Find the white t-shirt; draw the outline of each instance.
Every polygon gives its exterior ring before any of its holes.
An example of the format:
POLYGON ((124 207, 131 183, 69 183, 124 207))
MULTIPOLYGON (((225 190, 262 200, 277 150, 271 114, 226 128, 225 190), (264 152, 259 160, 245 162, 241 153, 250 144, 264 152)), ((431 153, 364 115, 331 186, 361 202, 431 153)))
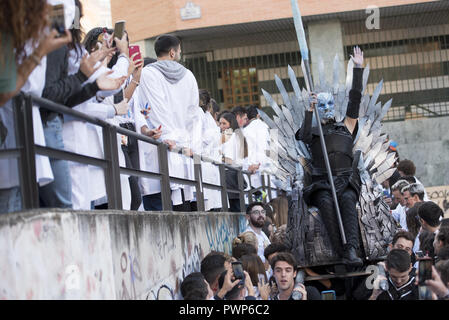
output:
POLYGON ((271 242, 263 231, 260 231, 260 234, 255 231, 249 224, 248 226, 244 232, 245 232, 249 231, 254 233, 257 237, 258 241, 258 255, 261 259, 263 263, 265 263, 264 250, 271 242))

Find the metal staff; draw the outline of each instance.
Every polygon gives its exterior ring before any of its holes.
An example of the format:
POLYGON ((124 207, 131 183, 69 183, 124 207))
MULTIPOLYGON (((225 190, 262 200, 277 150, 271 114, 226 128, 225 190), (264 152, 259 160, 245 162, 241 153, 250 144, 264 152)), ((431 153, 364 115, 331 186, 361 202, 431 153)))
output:
MULTIPOLYGON (((305 35, 304 29, 300 12, 297 2, 297 0, 291 0, 291 4, 292 6, 294 23, 298 40, 299 45, 301 54, 305 68, 305 80, 309 85, 309 89, 312 93, 314 89, 310 70, 309 59, 309 53, 305 35)), ((320 118, 318 112, 315 107, 314 112, 318 126, 322 150, 328 175, 328 179, 331 186, 332 194, 340 231, 343 245, 347 243, 342 221, 332 174, 326 147, 323 133, 320 118)))

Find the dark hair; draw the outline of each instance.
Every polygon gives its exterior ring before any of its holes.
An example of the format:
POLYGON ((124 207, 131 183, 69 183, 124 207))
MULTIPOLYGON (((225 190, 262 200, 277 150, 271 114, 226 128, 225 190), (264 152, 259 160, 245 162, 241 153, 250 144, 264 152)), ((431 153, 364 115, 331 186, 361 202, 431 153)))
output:
POLYGON ((266 203, 264 204, 264 208, 266 211, 266 217, 268 217, 272 220, 273 224, 275 224, 274 217, 274 211, 270 203, 266 203))
POLYGON ((438 205, 431 201, 426 201, 419 207, 418 211, 419 217, 425 221, 429 226, 433 227, 437 227, 440 223, 439 218, 444 216, 444 212, 443 211, 438 205))
POLYGON ((183 296, 184 300, 206 300, 208 293, 208 289, 206 283, 204 282, 205 278, 200 272, 192 273, 185 277, 181 284, 180 288, 182 296, 183 296))
POLYGON ((449 245, 445 245, 439 249, 438 254, 437 256, 440 261, 449 259, 449 245))
POLYGON ((416 183, 416 178, 414 176, 406 175, 407 176, 403 176, 402 175, 401 180, 405 180, 411 184, 412 183, 416 183))
MULTIPOLYGON (((72 42, 68 44, 68 48, 71 49, 75 49, 76 51, 77 59, 81 58, 82 52, 80 47, 81 41, 83 34, 81 27, 79 28, 74 28, 70 29, 70 30, 72 37, 72 42)), ((79 0, 75 0, 75 7, 77 7, 79 11, 79 17, 75 16, 75 18, 79 18, 80 19, 80 21, 83 16, 83 8, 81 3, 79 0)))
POLYGON ((143 65, 144 67, 152 63, 157 62, 157 59, 156 59, 149 57, 145 57, 144 60, 144 65, 143 65))
POLYGON ((264 275, 265 283, 268 281, 266 274, 264 265, 260 257, 256 254, 250 254, 248 255, 243 255, 240 259, 241 263, 242 261, 242 266, 245 271, 247 271, 251 279, 253 286, 257 286, 259 282, 259 274, 260 274, 264 275))
POLYGON ((213 115, 218 113, 219 111, 220 113, 220 107, 216 101, 212 98, 211 99, 211 105, 213 113, 213 115))
POLYGON ((426 230, 421 230, 419 237, 420 244, 419 249, 430 257, 434 257, 434 248, 433 244, 434 238, 435 237, 434 233, 426 230))
POLYGON ((264 204, 261 202, 254 202, 250 204, 249 204, 246 210, 246 214, 250 214, 253 208, 253 207, 258 206, 260 206, 265 210, 264 204))
POLYGON ((248 119, 249 120, 256 118, 258 114, 258 107, 255 105, 250 105, 246 108, 248 119))
MULTIPOLYGON (((225 294, 224 299, 227 300, 233 300, 237 299, 240 293, 240 292, 244 287, 244 286, 237 284, 229 291, 225 294)), ((220 289, 222 288, 224 281, 226 275, 228 271, 226 270, 220 274, 218 281, 218 285, 220 289)))
POLYGON ((272 269, 274 270, 277 262, 281 261, 285 261, 286 262, 290 265, 296 270, 297 268, 297 263, 295 258, 291 253, 287 252, 280 252, 274 257, 273 258, 270 263, 272 269))
POLYGON ((263 228, 262 226, 262 230, 269 239, 270 239, 272 234, 270 233, 269 228, 269 227, 273 225, 272 219, 270 217, 266 216, 265 218, 265 222, 263 228))
POLYGON ((394 269, 398 271, 399 272, 404 272, 408 270, 410 268, 411 264, 411 260, 410 255, 406 250, 400 249, 394 249, 389 252, 389 253, 386 259, 386 267, 389 269, 394 269))
MULTIPOLYGON (((7 43, 10 47, 10 53, 15 55, 15 61, 19 61, 25 54, 25 47, 28 42, 31 41, 33 45, 37 44, 47 23, 47 19, 41 19, 47 7, 47 0, 5 0, 7 1, 2 1, 0 13, 0 42, 3 48, 7 43)), ((7 62, 4 51, 0 57, 0 66, 7 62)))
POLYGON ((108 34, 112 34, 114 30, 110 29, 101 27, 97 27, 92 29, 86 34, 86 35, 83 41, 83 44, 85 48, 89 54, 95 49, 98 41, 99 41, 99 37, 103 32, 105 29, 108 34))
POLYGON ((199 105, 202 109, 204 113, 210 109, 210 103, 211 99, 209 91, 205 89, 199 89, 199 105))
POLYGON ((440 275, 440 277, 445 286, 447 287, 449 282, 449 261, 448 259, 444 259, 444 260, 439 261, 435 266, 440 275))
POLYGON ((402 171, 405 175, 410 176, 414 176, 416 172, 416 168, 414 164, 411 160, 406 159, 399 161, 397 168, 398 171, 402 171))
POLYGON ((392 245, 394 246, 399 239, 402 238, 403 238, 414 243, 415 239, 415 238, 411 232, 401 230, 396 233, 393 238, 392 245))
POLYGON ((154 47, 157 57, 162 57, 168 55, 171 49, 175 49, 176 50, 180 45, 180 41, 177 37, 170 35, 161 35, 156 39, 154 47))
POLYGON ((223 117, 224 119, 230 123, 230 128, 235 131, 235 130, 239 129, 238 122, 237 122, 235 114, 232 113, 228 111, 225 111, 218 116, 218 120, 219 120, 223 117))
POLYGON ((247 112, 245 108, 241 106, 237 106, 233 108, 231 112, 237 116, 237 115, 241 116, 245 114, 247 114, 247 112))
POLYGON ((257 254, 257 250, 252 244, 248 243, 239 243, 232 247, 232 256, 237 259, 239 259, 244 255, 253 254, 257 254))
POLYGON ((390 187, 392 187, 395 183, 401 179, 401 177, 397 169, 393 172, 393 173, 391 177, 388 179, 390 187))
POLYGON ((441 222, 439 229, 439 231, 437 236, 437 240, 443 242, 443 246, 449 245, 449 227, 447 226, 447 222, 449 222, 449 219, 443 219, 441 222))
POLYGON ((414 206, 407 211, 406 212, 406 222, 408 230, 416 238, 421 227, 421 224, 419 220, 418 209, 423 203, 424 202, 416 202, 414 206))
POLYGON ((219 275, 225 270, 224 264, 226 260, 226 259, 223 255, 219 254, 209 254, 201 261, 201 265, 200 268, 201 272, 206 280, 210 285, 212 285, 219 275))
POLYGON ((264 256, 268 262, 268 257, 274 253, 287 252, 289 252, 287 246, 282 243, 276 242, 278 243, 272 243, 267 246, 264 250, 264 256))

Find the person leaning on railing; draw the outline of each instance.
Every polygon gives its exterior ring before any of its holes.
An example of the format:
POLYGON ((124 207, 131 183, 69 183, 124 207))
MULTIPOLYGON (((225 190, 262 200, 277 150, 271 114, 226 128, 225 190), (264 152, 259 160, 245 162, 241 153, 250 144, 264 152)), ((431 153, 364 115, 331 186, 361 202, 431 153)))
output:
MULTIPOLYGON (((82 56, 78 69, 72 74, 68 73, 71 64, 69 60, 71 47, 65 46, 49 54, 46 73, 45 86, 42 97, 71 108, 79 105, 94 97, 99 90, 112 92, 121 87, 126 77, 112 78, 113 71, 108 71, 95 78, 95 81, 89 82, 89 78, 102 68, 101 62, 110 54, 118 50, 120 55, 124 55, 123 59, 127 59, 128 53, 127 41, 124 36, 122 39, 115 39, 117 47, 111 48, 104 46, 93 54, 82 56)), ((52 160, 51 163, 55 181, 39 189, 40 197, 45 207, 72 208, 72 185, 67 161, 61 160, 52 160)), ((62 115, 41 108, 41 113, 47 147, 58 149, 64 149, 62 115)), ((81 6, 79 1, 74 1, 80 12, 81 6)), ((79 38, 74 45, 80 46, 79 38)), ((78 30, 71 29, 73 33, 78 30)))
MULTIPOLYGON (((12 98, 21 91, 41 95, 45 79, 46 55, 71 41, 71 35, 67 30, 64 35, 57 37, 57 31, 48 29, 47 12, 47 2, 43 0, 9 0, 3 1, 0 10, 0 41, 1 45, 0 64, 0 149, 13 149, 17 147, 15 135, 14 112, 12 98)), ((18 161, 14 158, 0 159, 0 213, 18 211, 22 209, 21 194, 19 183, 18 161)), ((47 183, 53 179, 48 158, 36 155, 36 181, 41 184, 47 183)), ((33 128, 36 143, 45 145, 40 116, 38 108, 33 106, 32 110, 33 128)))

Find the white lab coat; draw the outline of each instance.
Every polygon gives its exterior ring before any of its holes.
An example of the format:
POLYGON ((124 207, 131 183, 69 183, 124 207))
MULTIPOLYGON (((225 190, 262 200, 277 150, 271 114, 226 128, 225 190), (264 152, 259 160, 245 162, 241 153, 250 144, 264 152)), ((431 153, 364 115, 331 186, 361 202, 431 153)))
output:
MULTIPOLYGON (((255 173, 250 176, 251 184, 253 188, 257 188, 262 186, 261 174, 260 171, 262 171, 269 167, 269 163, 268 158, 266 155, 266 150, 269 150, 269 144, 270 138, 269 133, 269 129, 267 125, 259 119, 255 119, 250 122, 243 130, 248 146, 248 162, 250 165, 255 164, 260 164, 259 170, 255 173)), ((267 179, 265 176, 265 183, 267 183, 267 179)))
MULTIPOLYGON (((78 210, 90 210, 92 201, 106 197, 106 189, 104 177, 104 172, 103 168, 73 162, 69 162, 69 166, 72 182, 72 201, 73 209, 78 210)), ((104 159, 103 146, 102 128, 86 122, 76 120, 70 117, 65 117, 63 128, 64 145, 66 150, 80 154, 97 158, 104 159)), ((90 99, 74 107, 73 109, 104 120, 112 117, 116 114, 113 107, 105 103, 98 103, 95 96, 90 99)), ((120 57, 113 69, 114 72, 109 77, 117 78, 127 74, 129 62, 126 58, 120 57)), ((126 176, 121 175, 122 193, 125 197, 123 204, 123 209, 129 209, 126 199, 129 192, 129 184, 126 176)), ((79 68, 79 59, 73 59, 74 51, 72 50, 70 54, 69 65, 69 70, 72 74, 77 72, 79 68)), ((94 82, 101 75, 105 73, 108 69, 104 67, 100 67, 83 85, 94 82)), ((120 138, 118 134, 118 139, 119 161, 120 165, 125 166, 124 157, 120 147, 120 138)), ((114 93, 98 91, 97 95, 107 96, 114 93)), ((87 51, 83 50, 83 54, 87 51)))
MULTIPOLYGON (((156 128, 162 125, 162 141, 167 140, 171 140, 175 141, 178 147, 189 147, 192 140, 192 133, 188 131, 188 124, 192 122, 191 117, 195 116, 195 109, 199 104, 199 96, 197 82, 191 71, 187 70, 183 78, 178 82, 173 84, 167 81, 161 72, 151 65, 149 65, 142 70, 141 79, 138 92, 138 97, 140 105, 149 104, 151 108, 149 120, 151 124, 150 128, 156 128)), ((189 179, 193 179, 193 161, 181 155, 170 152, 168 152, 168 163, 170 176, 189 179)), ((185 201, 193 200, 193 189, 189 186, 171 182, 170 186, 172 191, 172 201, 174 205, 178 205, 182 203, 181 194, 181 188, 184 188, 185 201)))
MULTIPOLYGON (((20 186, 19 178, 18 163, 17 159, 7 158, 9 159, 0 159, 0 189, 7 189, 20 186)), ((33 71, 30 75, 27 81, 21 90, 26 93, 41 96, 45 85, 45 77, 47 60, 44 56, 40 64, 33 71)), ((0 149, 5 149, 16 148, 13 104, 12 98, 2 107, 0 107, 0 116, 8 132, 5 142, 0 149)), ((36 155, 36 173, 38 185, 43 186, 49 183, 54 179, 48 157, 36 155)), ((38 145, 45 146, 45 140, 41 118, 38 106, 34 105, 32 109, 34 141, 38 145)), ((27 56, 33 52, 32 46, 28 44, 25 49, 27 56)))
MULTIPOLYGON (((211 114, 206 111, 203 118, 203 128, 202 135, 203 139, 202 144, 203 145, 202 154, 215 161, 221 162, 220 151, 220 143, 221 135, 220 130, 211 114)), ((208 162, 203 162, 202 164, 203 182, 220 185, 219 167, 208 162)), ((222 207, 221 196, 220 190, 204 189, 204 196, 206 200, 205 209, 207 211, 211 209, 222 207)))
MULTIPOLYGON (((157 146, 152 144, 141 141, 138 141, 139 153, 140 170, 150 172, 159 173, 159 164, 158 159, 157 146)), ((145 104, 140 104, 139 95, 140 85, 135 90, 132 98, 129 103, 131 108, 133 108, 133 114, 137 132, 141 134, 141 128, 146 125, 150 129, 154 129, 152 123, 141 114, 140 110, 145 109, 145 104)), ((142 196, 156 194, 161 192, 161 187, 159 179, 153 179, 141 177, 139 179, 139 184, 142 196)))

